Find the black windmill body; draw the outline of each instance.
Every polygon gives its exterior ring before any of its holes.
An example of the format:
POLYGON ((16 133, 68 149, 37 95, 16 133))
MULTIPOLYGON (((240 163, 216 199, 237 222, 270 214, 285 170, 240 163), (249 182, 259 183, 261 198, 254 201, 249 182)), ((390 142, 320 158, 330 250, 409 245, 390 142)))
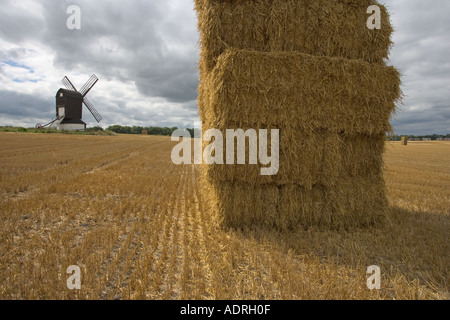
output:
POLYGON ((101 116, 89 100, 87 100, 86 96, 92 88, 98 81, 98 79, 94 74, 91 77, 82 88, 79 92, 67 77, 64 77, 62 81, 66 88, 66 89, 60 88, 56 95, 56 119, 44 126, 37 125, 40 127, 54 127, 60 130, 86 130, 86 124, 82 119, 83 103, 99 123, 102 119, 101 116))
POLYGON ((79 125, 85 129, 87 124, 82 121, 82 112, 83 96, 78 92, 70 90, 64 89, 59 89, 56 96, 56 115, 57 119, 62 119, 58 125, 59 127, 63 127, 69 124, 73 126, 79 125))

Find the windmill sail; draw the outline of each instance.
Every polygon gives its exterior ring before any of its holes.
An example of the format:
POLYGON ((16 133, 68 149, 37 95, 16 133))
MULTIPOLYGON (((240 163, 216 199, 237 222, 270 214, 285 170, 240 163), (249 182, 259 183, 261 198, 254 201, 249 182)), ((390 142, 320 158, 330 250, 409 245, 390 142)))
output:
POLYGON ((66 86, 66 88, 73 91, 77 91, 73 84, 71 82, 67 77, 65 77, 62 79, 62 83, 66 86))
POLYGON ((87 94, 98 81, 98 77, 97 79, 96 75, 92 75, 90 78, 81 89, 80 92, 83 96, 84 98, 87 94))
POLYGON ((88 98, 84 98, 83 101, 83 102, 88 109, 94 117, 98 123, 99 122, 102 120, 102 117, 94 107, 87 99, 88 98))

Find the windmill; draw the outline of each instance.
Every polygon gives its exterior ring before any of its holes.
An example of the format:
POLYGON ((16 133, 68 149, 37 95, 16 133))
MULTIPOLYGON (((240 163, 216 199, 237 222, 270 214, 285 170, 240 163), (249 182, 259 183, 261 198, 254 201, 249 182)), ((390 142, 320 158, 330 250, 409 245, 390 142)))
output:
POLYGON ((56 119, 49 123, 43 126, 38 124, 36 127, 41 128, 45 127, 56 128, 59 130, 74 130, 81 131, 86 129, 86 123, 82 121, 82 114, 83 104, 86 106, 98 123, 103 119, 91 102, 85 97, 99 80, 95 75, 92 75, 79 92, 67 77, 62 78, 62 82, 67 89, 60 88, 56 95, 56 119))

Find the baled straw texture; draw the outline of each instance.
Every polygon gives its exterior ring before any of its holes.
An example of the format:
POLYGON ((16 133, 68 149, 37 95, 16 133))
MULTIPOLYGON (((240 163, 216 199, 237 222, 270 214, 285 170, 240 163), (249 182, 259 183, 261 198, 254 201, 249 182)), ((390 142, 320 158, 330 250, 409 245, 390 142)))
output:
POLYGON ((272 51, 302 52, 318 56, 341 57, 349 59, 362 60, 372 63, 382 63, 387 58, 392 44, 391 40, 392 29, 386 8, 375 1, 360 0, 350 1, 293 0, 274 0, 271 7, 268 30, 269 46, 272 51), (371 30, 367 28, 367 20, 369 16, 366 9, 371 5, 378 5, 381 10, 381 30, 371 30))
POLYGON ((341 58, 318 57, 299 53, 263 53, 245 50, 229 49, 220 56, 215 69, 211 73, 201 84, 199 89, 204 100, 200 101, 200 113, 203 121, 212 125, 233 125, 257 128, 267 127, 313 129, 326 129, 332 132, 351 134, 374 134, 385 133, 391 129, 389 120, 396 107, 396 101, 401 97, 399 72, 393 67, 371 64, 358 60, 349 60, 341 58))
MULTIPOLYGON (((371 178, 378 177, 382 174, 383 166, 383 155, 385 144, 385 135, 380 133, 376 136, 360 135, 349 135, 326 132, 315 132, 311 131, 287 129, 280 131, 279 171, 276 175, 264 176, 260 174, 262 168, 269 166, 259 164, 249 164, 250 143, 246 138, 245 165, 237 164, 237 139, 233 142, 235 158, 234 164, 214 164, 206 166, 205 171, 210 179, 219 182, 239 182, 256 185, 267 184, 274 184, 278 186, 293 183, 309 188, 318 184, 329 186, 335 185, 338 181, 344 178, 371 178)), ((224 142, 222 159, 226 162, 227 146, 224 142)), ((225 132, 228 128, 221 130, 224 140, 227 138, 225 132)), ((269 134, 268 149, 270 153, 271 147, 269 134)))
POLYGON ((212 187, 206 197, 216 203, 217 215, 220 219, 221 225, 238 229, 260 226, 282 230, 289 230, 301 227, 307 229, 312 227, 323 230, 336 229, 336 230, 375 226, 383 222, 387 214, 387 199, 385 195, 385 185, 382 179, 354 179, 350 180, 343 180, 333 187, 318 185, 308 188, 294 184, 289 184, 282 186, 277 186, 269 184, 255 186, 251 184, 225 182, 221 183, 210 182, 212 187))
POLYGON ((387 58, 392 44, 391 39, 392 29, 386 8, 373 0, 342 0, 338 1, 308 0, 235 0, 231 1, 215 0, 196 0, 196 8, 198 15, 198 25, 201 35, 201 61, 200 65, 201 73, 212 71, 220 55, 228 48, 245 49, 263 52, 293 51, 320 56, 341 57, 349 59, 358 59, 373 63, 382 63, 387 58), (369 30, 366 25, 368 17, 367 8, 371 5, 378 5, 382 12, 382 28, 378 30, 369 30))

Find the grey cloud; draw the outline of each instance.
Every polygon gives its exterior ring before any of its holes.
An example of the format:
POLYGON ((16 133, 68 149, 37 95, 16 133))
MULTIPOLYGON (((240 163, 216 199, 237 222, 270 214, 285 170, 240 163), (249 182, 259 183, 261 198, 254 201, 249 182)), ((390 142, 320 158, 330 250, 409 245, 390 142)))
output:
POLYGON ((446 134, 450 132, 450 108, 446 105, 433 105, 430 107, 423 107, 419 109, 410 110, 405 108, 391 121, 395 128, 396 134, 446 134), (422 125, 426 122, 426 126, 422 125))
POLYGON ((49 107, 54 105, 54 98, 44 99, 38 96, 26 94, 22 94, 15 92, 0 90, 0 115, 16 119, 21 119, 25 120, 32 116, 45 119, 53 117, 56 109, 49 107))
MULTIPOLYGON (((56 6, 54 1, 46 0, 44 4, 44 14, 47 25, 44 40, 50 44, 57 54, 56 63, 61 66, 74 69, 81 69, 88 73, 97 73, 109 79, 119 79, 123 81, 134 81, 141 93, 149 96, 166 98, 170 102, 183 102, 195 100, 198 82, 197 67, 196 34, 184 39, 178 39, 179 28, 183 26, 183 21, 178 21, 179 25, 165 19, 165 14, 171 11, 166 1, 129 1, 125 4, 121 1, 99 2, 101 1, 79 2, 82 14, 82 30, 70 30, 66 28, 66 20, 68 16, 65 11, 69 4, 74 4, 73 1, 59 1, 56 6), (176 39, 178 51, 170 49, 172 39, 176 39)), ((185 24, 189 25, 193 22, 188 19, 185 24)))
POLYGON ((0 15, 0 38, 15 42, 22 41, 31 38, 43 30, 43 19, 38 13, 33 10, 27 10, 27 8, 17 8, 17 1, 11 0, 2 0, 0 15))
POLYGON ((182 59, 184 60, 176 61, 170 60, 159 66, 149 66, 145 69, 137 72, 136 84, 141 92, 147 95, 159 96, 168 98, 169 101, 180 102, 192 101, 196 99, 197 95, 198 77, 196 63, 187 59, 182 59))
POLYGON ((448 133, 450 129, 448 123, 450 108, 450 63, 448 57, 450 50, 450 21, 447 16, 450 11, 450 1, 438 0, 432 2, 403 0, 398 0, 388 3, 392 12, 391 17, 396 30, 393 39, 395 44, 391 56, 391 63, 401 71, 403 83, 402 88, 405 94, 404 103, 400 108, 393 123, 395 130, 404 134, 425 133, 448 133))

